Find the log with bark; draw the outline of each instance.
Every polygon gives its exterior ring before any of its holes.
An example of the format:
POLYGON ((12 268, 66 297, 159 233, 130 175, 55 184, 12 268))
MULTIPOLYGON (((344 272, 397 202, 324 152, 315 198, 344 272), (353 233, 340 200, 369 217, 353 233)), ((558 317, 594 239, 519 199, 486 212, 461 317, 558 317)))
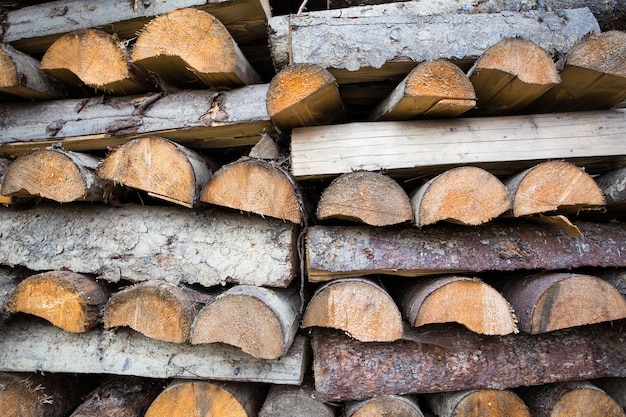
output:
POLYGON ((16 288, 23 278, 25 278, 24 273, 20 270, 12 268, 0 267, 0 325, 2 325, 5 320, 9 318, 11 314, 6 305, 16 288))
POLYGON ((410 396, 386 395, 380 397, 349 403, 344 406, 343 416, 348 417, 386 416, 420 417, 424 417, 416 397, 410 396))
POLYGON ((592 274, 600 277, 605 280, 618 290, 626 298, 626 270, 621 268, 613 268, 615 269, 610 269, 594 270, 592 274))
POLYGON ((439 417, 479 417, 483 416, 531 417, 529 410, 522 400, 511 390, 479 389, 458 391, 434 394, 428 396, 427 400, 430 407, 439 417))
POLYGON ((318 329, 312 338, 316 392, 316 398, 325 401, 340 401, 357 400, 389 394, 430 393, 486 388, 501 389, 589 378, 626 377, 626 354, 623 321, 610 324, 601 324, 556 331, 539 335, 518 334, 503 336, 482 336, 463 329, 447 326, 425 330, 416 334, 415 341, 402 341, 391 343, 363 343, 350 338, 335 330, 318 329))
POLYGON ((267 396, 259 413, 259 417, 282 417, 288 415, 314 417, 336 417, 336 407, 330 404, 326 404, 316 399, 314 393, 314 387, 312 381, 306 379, 300 386, 271 385, 267 396))
POLYGON ((605 198, 607 211, 614 214, 621 215, 626 208, 626 168, 622 167, 610 171, 594 178, 598 186, 602 192, 605 198))
POLYGON ((5 158, 0 157, 0 204, 5 205, 9 205, 14 203, 15 199, 10 196, 6 196, 2 194, 2 183, 3 179, 7 172, 12 160, 5 158))
POLYGON ((129 205, 117 208, 100 205, 76 204, 69 206, 42 205, 26 210, 0 209, 0 230, 3 240, 0 250, 0 265, 21 265, 36 271, 66 269, 79 273, 98 275, 100 279, 115 282, 122 280, 136 282, 159 279, 174 283, 198 283, 207 287, 229 283, 236 283, 265 286, 287 287, 295 275, 298 261, 295 248, 297 235, 296 225, 278 220, 244 216, 216 209, 189 210, 185 208, 129 205))

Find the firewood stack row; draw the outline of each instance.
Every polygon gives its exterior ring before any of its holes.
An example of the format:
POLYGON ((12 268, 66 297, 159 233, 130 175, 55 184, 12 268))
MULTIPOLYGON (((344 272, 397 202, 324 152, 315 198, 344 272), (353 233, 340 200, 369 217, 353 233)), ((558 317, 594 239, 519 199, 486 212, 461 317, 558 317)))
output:
POLYGON ((624 416, 626 408, 626 228, 624 224, 626 157, 626 33, 620 27, 626 8, 549 1, 532 10, 490 1, 461 7, 456 1, 390 3, 366 6, 330 1, 323 5, 260 0, 152 2, 63 0, 0 5, 4 28, 0 48, 0 251, 0 408, 6 416, 370 416, 624 416))

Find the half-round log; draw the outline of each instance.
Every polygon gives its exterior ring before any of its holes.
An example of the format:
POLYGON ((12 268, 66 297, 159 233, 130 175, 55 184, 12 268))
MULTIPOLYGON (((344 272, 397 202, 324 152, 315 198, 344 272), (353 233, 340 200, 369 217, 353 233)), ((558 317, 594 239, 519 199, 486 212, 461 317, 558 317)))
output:
POLYGON ((315 399, 314 388, 311 382, 304 381, 300 386, 276 385, 272 385, 259 413, 259 417, 278 417, 291 416, 322 417, 335 417, 336 414, 335 409, 332 405, 324 403, 315 399))
POLYGON ((348 417, 392 416, 411 417, 424 417, 424 416, 418 404, 417 399, 411 396, 390 395, 386 395, 361 401, 350 403, 344 407, 343 416, 348 417))
POLYGON ((428 402, 432 410, 440 417, 498 417, 502 416, 511 417, 531 417, 529 410, 521 399, 512 390, 478 389, 440 393, 428 396, 428 402))

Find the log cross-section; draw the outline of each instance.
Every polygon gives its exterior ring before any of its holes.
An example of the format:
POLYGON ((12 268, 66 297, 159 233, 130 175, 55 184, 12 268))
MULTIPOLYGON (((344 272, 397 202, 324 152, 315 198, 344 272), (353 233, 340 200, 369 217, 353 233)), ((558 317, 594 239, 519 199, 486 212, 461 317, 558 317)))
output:
POLYGON ((495 416, 520 417, 531 417, 529 410, 522 400, 511 390, 478 389, 474 390, 467 390, 434 394, 427 397, 428 403, 433 411, 440 417, 472 417, 495 416))

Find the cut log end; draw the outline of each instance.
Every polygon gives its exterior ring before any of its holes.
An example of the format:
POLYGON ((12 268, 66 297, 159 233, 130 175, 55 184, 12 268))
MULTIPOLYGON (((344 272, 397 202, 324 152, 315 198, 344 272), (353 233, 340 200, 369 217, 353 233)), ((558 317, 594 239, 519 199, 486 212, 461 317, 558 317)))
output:
POLYGON ((505 390, 480 389, 480 390, 461 391, 445 393, 435 394, 428 397, 428 401, 433 411, 440 417, 495 417, 499 416, 516 417, 531 417, 529 410, 521 399, 513 391, 505 390))
POLYGON ((624 63, 626 59, 626 32, 612 30, 597 34, 593 34, 585 38, 578 44, 573 47, 568 51, 566 64, 585 68, 603 73, 610 74, 619 77, 626 78, 626 67, 624 63))
POLYGON ((391 416, 414 417, 424 417, 416 399, 408 396, 391 395, 388 395, 352 403, 345 407, 343 416, 348 417, 391 416))
POLYGON ((258 417, 281 417, 289 415, 313 417, 335 417, 335 411, 333 406, 321 402, 315 399, 313 388, 310 384, 305 382, 299 386, 272 385, 258 417))

